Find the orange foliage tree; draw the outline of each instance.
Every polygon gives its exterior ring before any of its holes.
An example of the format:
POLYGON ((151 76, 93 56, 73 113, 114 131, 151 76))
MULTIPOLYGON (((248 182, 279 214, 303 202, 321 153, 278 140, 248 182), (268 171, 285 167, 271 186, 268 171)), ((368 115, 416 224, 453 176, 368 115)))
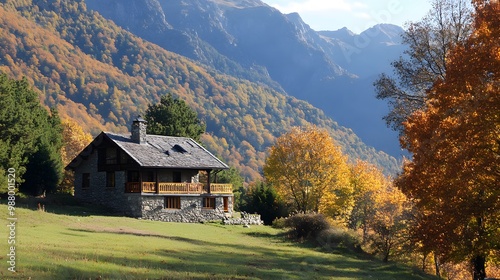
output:
POLYGON ((346 209, 351 209, 351 193, 348 178, 349 170, 346 162, 346 158, 326 130, 320 129, 315 126, 310 126, 306 128, 293 127, 291 131, 279 137, 270 149, 263 169, 265 178, 274 186, 281 197, 291 203, 297 211, 304 213, 311 211, 330 212, 331 215, 338 216, 346 209))
POLYGON ((500 248, 500 75, 500 4, 496 1, 486 1, 474 0, 476 10, 473 34, 451 52, 447 60, 447 74, 444 79, 437 81, 429 93, 429 99, 425 108, 413 114, 405 124, 405 136, 402 140, 403 146, 413 153, 413 161, 405 163, 404 172, 396 181, 397 186, 410 198, 414 201, 419 212, 413 232, 413 237, 422 242, 424 249, 431 249, 445 261, 458 262, 466 260, 470 262, 473 279, 482 279, 486 278, 485 263, 489 257, 498 256, 500 248))

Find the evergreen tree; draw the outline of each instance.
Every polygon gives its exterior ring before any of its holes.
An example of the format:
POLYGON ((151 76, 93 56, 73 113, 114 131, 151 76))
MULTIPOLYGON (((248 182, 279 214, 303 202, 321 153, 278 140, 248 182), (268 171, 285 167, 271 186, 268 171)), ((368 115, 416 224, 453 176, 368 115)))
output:
POLYGON ((147 132, 149 134, 190 137, 196 141, 200 141, 200 136, 205 132, 206 126, 198 118, 197 113, 191 108, 181 99, 173 98, 171 94, 169 94, 162 97, 159 104, 151 105, 147 109, 145 118, 148 123, 147 132))
POLYGON ((36 152, 30 155, 25 176, 24 174, 25 181, 20 187, 21 192, 32 195, 40 195, 46 192, 54 192, 62 179, 63 169, 63 165, 61 157, 62 139, 62 126, 61 121, 56 110, 51 108, 51 116, 44 110, 39 112, 40 116, 36 119, 37 124, 36 128, 39 133, 36 133, 38 137, 35 144, 37 148, 36 152))
MULTIPOLYGON (((60 151, 62 144, 61 139, 60 120, 55 109, 51 114, 41 105, 37 94, 28 83, 26 79, 18 80, 9 79, 6 74, 1 73, 0 78, 0 124, 0 180, 5 181, 5 170, 13 167, 16 171, 16 181, 20 186, 20 190, 29 194, 39 195, 46 190, 55 189, 61 178, 62 170, 60 151)), ((4 186, 0 192, 6 191, 4 186)))
POLYGON ((266 225, 271 225, 274 219, 281 217, 287 216, 288 212, 286 207, 284 203, 280 200, 278 195, 275 189, 271 185, 260 182, 250 190, 250 191, 247 195, 247 203, 242 210, 251 213, 257 213, 261 215, 261 218, 266 225))
MULTIPOLYGON (((16 169, 16 183, 22 183, 29 155, 35 151, 35 135, 33 132, 35 128, 34 120, 31 116, 39 104, 38 98, 35 92, 30 89, 26 80, 24 79, 17 81, 8 78, 6 74, 1 73, 0 76, 0 169, 0 180, 6 183, 5 171, 10 168, 16 169)), ((5 184, 1 184, 2 187, 1 192, 6 192, 6 188, 5 184)))

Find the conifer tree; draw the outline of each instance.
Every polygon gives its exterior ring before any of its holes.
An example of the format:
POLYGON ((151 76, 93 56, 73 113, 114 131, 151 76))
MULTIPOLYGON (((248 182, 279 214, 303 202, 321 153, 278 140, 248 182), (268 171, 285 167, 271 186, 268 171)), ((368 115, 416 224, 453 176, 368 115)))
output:
POLYGON ((196 112, 191 108, 182 100, 177 98, 173 98, 171 94, 169 94, 161 97, 160 103, 150 105, 147 110, 145 118, 148 123, 147 132, 149 134, 187 137, 193 138, 196 142, 200 140, 200 136, 205 132, 206 126, 199 119, 196 112))
POLYGON ((63 170, 63 165, 61 157, 62 141, 62 128, 61 121, 56 110, 52 108, 49 116, 45 109, 41 108, 36 117, 36 132, 37 138, 35 141, 36 151, 29 156, 26 172, 24 176, 25 182, 20 187, 20 191, 27 194, 34 195, 40 195, 49 192, 55 192, 57 187, 62 180, 63 170))
MULTIPOLYGON (((16 181, 19 185, 20 190, 29 194, 38 195, 46 191, 54 190, 61 179, 62 171, 62 165, 60 151, 62 145, 60 120, 56 110, 51 110, 51 114, 41 105, 37 94, 28 83, 26 79, 17 80, 9 79, 6 74, 0 74, 0 120, 0 178, 10 168, 14 168, 16 172, 16 181)), ((4 192, 5 188, 0 191, 4 192)))

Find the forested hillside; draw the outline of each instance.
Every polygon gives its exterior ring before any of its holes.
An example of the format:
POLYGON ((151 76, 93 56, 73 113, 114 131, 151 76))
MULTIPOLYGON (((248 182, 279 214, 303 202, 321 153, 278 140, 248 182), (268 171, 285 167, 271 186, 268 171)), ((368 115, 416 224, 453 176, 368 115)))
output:
POLYGON ((207 125, 207 132, 202 138, 203 143, 212 151, 240 170, 247 179, 257 179, 265 156, 265 150, 280 135, 292 127, 311 123, 328 129, 350 157, 364 159, 383 167, 389 172, 395 172, 398 168, 396 160, 386 154, 366 146, 351 130, 340 126, 321 111, 307 103, 281 93, 263 85, 221 74, 214 70, 205 68, 189 60, 136 37, 95 13, 88 11, 83 0, 70 1, 66 0, 0 0, 0 70, 17 79, 24 76, 39 90, 42 101, 48 106, 57 106, 62 117, 75 119, 87 130, 95 134, 103 129, 126 133, 130 119, 139 114, 143 114, 150 103, 158 101, 161 95, 171 93, 187 102, 207 125))
POLYGON ((406 47, 401 44, 402 27, 388 24, 379 24, 358 34, 345 30, 326 32, 316 32, 297 13, 285 14, 259 0, 227 0, 223 1, 213 0, 85 0, 88 9, 94 10, 139 37, 154 43, 163 48, 194 60, 229 75, 265 84, 305 101, 322 110, 341 125, 351 128, 365 143, 400 159, 402 153, 399 144, 397 133, 388 128, 382 118, 388 113, 387 102, 376 99, 373 82, 381 72, 390 72, 390 62, 399 58, 406 47))

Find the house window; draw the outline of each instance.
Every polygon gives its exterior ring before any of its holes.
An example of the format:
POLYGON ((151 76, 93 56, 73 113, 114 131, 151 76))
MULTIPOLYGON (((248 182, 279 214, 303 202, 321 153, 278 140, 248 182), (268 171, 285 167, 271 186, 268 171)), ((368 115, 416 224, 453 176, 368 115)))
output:
POLYGON ((106 148, 106 164, 110 165, 113 164, 117 164, 117 149, 115 148, 106 148))
POLYGON ((83 173, 82 176, 82 189, 86 189, 90 187, 90 173, 83 173))
POLYGON ((180 197, 177 197, 173 196, 171 197, 165 197, 165 208, 168 209, 180 209, 181 207, 180 201, 180 197))
POLYGON ((182 182, 182 177, 181 172, 173 172, 173 178, 172 182, 182 182))
POLYGON ((210 209, 215 209, 215 197, 204 197, 203 204, 203 208, 210 209))
POLYGON ((109 188, 114 188, 115 186, 115 172, 107 172, 106 175, 106 186, 109 188))
POLYGON ((228 197, 223 197, 223 200, 224 212, 228 212, 229 210, 229 204, 228 197))

